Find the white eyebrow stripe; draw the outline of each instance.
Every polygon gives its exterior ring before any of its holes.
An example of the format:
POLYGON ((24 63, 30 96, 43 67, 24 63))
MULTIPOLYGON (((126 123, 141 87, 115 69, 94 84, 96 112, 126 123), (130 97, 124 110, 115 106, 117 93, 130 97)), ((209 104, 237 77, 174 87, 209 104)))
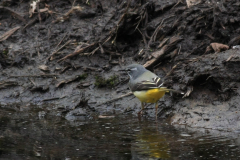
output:
POLYGON ((136 66, 135 68, 131 68, 130 70, 137 70, 136 66))

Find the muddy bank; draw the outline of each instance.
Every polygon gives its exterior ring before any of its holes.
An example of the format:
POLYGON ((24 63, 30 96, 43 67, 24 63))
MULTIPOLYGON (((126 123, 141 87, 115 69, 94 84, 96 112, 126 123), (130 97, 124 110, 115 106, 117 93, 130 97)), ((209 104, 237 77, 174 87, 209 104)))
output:
POLYGON ((237 130, 239 129, 239 88, 239 78, 238 74, 240 70, 239 69, 239 50, 229 50, 229 51, 201 56, 195 59, 192 59, 186 66, 184 63, 178 71, 182 74, 180 81, 184 82, 189 84, 188 89, 191 90, 191 96, 187 99, 180 102, 176 105, 177 114, 172 117, 173 123, 178 122, 182 124, 188 124, 194 127, 200 127, 216 129, 228 131, 237 130))
MULTIPOLYGON (((168 75, 166 82, 167 87, 186 92, 184 98, 179 95, 166 95, 159 103, 160 108, 159 117, 164 118, 170 117, 172 124, 186 124, 193 127, 200 127, 231 131, 240 129, 239 118, 239 49, 230 49, 239 44, 239 1, 224 1, 217 3, 213 1, 202 1, 198 4, 190 7, 184 2, 172 0, 166 2, 152 1, 93 1, 74 1, 53 0, 55 1, 42 1, 36 5, 36 10, 30 9, 31 1, 16 2, 10 1, 2 1, 0 5, 1 20, 0 31, 0 62, 1 66, 0 87, 0 101, 1 107, 10 107, 21 112, 32 104, 40 106, 44 104, 52 105, 51 110, 57 111, 58 115, 70 120, 89 118, 92 114, 101 115, 111 115, 129 113, 136 114, 140 108, 140 103, 132 95, 123 96, 129 93, 127 74, 118 71, 131 63, 138 63, 143 64, 149 69, 161 77, 168 75), (124 98, 115 99, 122 96, 124 98)), ((146 116, 154 117, 153 105, 146 108, 146 116)))

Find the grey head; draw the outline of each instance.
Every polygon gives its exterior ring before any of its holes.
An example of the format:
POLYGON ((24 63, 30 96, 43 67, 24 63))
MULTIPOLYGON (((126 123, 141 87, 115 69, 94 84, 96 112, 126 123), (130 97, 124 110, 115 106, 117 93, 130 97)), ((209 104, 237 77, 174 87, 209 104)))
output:
POLYGON ((139 78, 137 77, 141 75, 146 71, 148 70, 146 69, 142 66, 143 65, 138 64, 132 64, 128 66, 127 65, 126 70, 131 79, 133 80, 137 78, 139 78))

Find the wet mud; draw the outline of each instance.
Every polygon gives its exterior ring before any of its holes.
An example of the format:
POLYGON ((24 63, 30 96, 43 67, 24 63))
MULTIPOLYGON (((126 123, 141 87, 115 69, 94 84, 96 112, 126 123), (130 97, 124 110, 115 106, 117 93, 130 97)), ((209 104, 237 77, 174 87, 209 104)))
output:
MULTIPOLYGON (((89 118, 93 115, 104 116, 113 116, 129 113, 135 115, 140 109, 140 103, 134 96, 129 94, 128 77, 126 73, 119 71, 129 64, 140 63, 161 77, 168 75, 166 79, 166 86, 184 92, 184 96, 167 94, 159 103, 159 118, 169 118, 171 124, 184 124, 194 127, 200 127, 225 131, 236 131, 240 130, 239 115, 239 55, 240 51, 238 47, 239 41, 239 1, 200 1, 198 5, 189 6, 184 2, 175 0, 165 1, 114 1, 96 0, 84 1, 46 0, 38 3, 34 12, 30 7, 31 1, 26 0, 17 2, 2 0, 0 6, 0 106, 11 108, 18 111, 23 111, 33 105, 40 106, 44 105, 53 106, 38 114, 55 114, 68 120, 79 120, 89 118)), ((154 106, 150 104, 145 110, 144 117, 153 117, 155 113, 154 106)))

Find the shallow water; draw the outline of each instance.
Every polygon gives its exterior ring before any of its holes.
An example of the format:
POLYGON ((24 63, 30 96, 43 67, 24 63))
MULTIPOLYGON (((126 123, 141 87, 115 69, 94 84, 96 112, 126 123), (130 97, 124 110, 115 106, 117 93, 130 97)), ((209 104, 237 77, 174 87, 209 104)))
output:
POLYGON ((23 111, 16 111, 16 109, 6 109, 0 108, 0 159, 63 159, 67 160, 74 159, 135 159, 172 159, 177 160, 200 159, 215 159, 219 160, 232 159, 240 159, 240 149, 238 136, 238 132, 230 133, 226 133, 209 130, 188 128, 185 126, 173 126, 162 120, 155 121, 154 119, 139 118, 129 115, 124 115, 98 118, 100 116, 86 117, 80 115, 77 121, 68 121, 60 116, 55 116, 58 114, 51 114, 45 109, 36 108, 32 110, 25 109, 19 109, 23 111))

